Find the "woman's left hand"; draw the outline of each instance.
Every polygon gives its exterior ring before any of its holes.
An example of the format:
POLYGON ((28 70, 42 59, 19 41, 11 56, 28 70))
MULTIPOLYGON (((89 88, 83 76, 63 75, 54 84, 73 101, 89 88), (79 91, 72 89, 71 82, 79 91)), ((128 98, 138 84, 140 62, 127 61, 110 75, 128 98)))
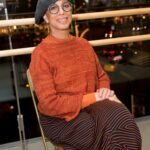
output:
POLYGON ((122 102, 118 99, 113 90, 106 88, 101 88, 97 90, 97 94, 98 94, 100 100, 102 100, 109 99, 109 100, 121 103, 122 102))

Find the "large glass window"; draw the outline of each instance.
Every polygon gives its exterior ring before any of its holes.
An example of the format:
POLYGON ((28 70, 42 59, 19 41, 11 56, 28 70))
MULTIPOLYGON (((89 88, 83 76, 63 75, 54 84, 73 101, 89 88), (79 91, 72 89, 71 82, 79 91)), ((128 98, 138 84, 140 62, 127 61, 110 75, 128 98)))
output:
MULTIPOLYGON (((150 45, 150 41, 142 41, 138 42, 134 42, 102 46, 93 47, 99 58, 100 62, 105 70, 108 74, 111 80, 111 86, 115 91, 120 100, 125 104, 135 117, 139 117, 147 115, 150 115, 150 104, 149 100, 150 96, 150 53, 149 49, 150 45)), ((23 55, 25 56, 20 56, 0 58, 0 110, 0 134, 1 132, 0 144, 19 140, 17 117, 18 113, 18 108, 17 104, 13 71, 14 71, 13 65, 14 63, 17 79, 17 83, 21 112, 24 116, 25 132, 26 138, 31 138, 40 136, 39 130, 33 105, 27 82, 26 73, 30 60, 30 55, 23 55)), ((79 21, 73 21, 72 32, 76 36, 85 38, 88 40, 108 39, 120 37, 145 34, 149 34, 150 30, 150 15, 144 14, 143 15, 125 16, 124 17, 118 16, 111 18, 106 18, 93 20, 79 21)), ((20 48, 36 46, 48 33, 47 27, 44 24, 40 26, 34 25, 19 26, 3 27, 0 28, 0 50, 10 49, 10 42, 12 42, 12 48, 20 48)), ((74 13, 81 13, 122 9, 147 7, 150 6, 150 2, 145 0, 81 0, 79 1, 74 1, 74 13)), ((19 18, 25 18, 34 17, 34 12, 36 4, 36 1, 32 0, 17 0, 15 1, 7 0, 6 3, 8 11, 8 17, 12 19, 19 18)), ((0 20, 6 20, 6 15, 2 6, 0 9, 0 20)), ((5 0, 0 0, 1 3, 5 0)))
MULTIPOLYGON (((138 42, 134 42, 118 44, 94 47, 95 50, 99 58, 100 62, 103 66, 105 70, 108 74, 111 80, 112 89, 114 89, 118 96, 135 116, 138 117, 150 114, 150 104, 149 100, 150 94, 149 95, 150 69, 150 60, 149 41, 142 41, 138 42)), ((127 36, 131 36, 149 34, 150 32, 150 25, 149 27, 150 16, 146 14, 141 15, 122 16, 124 17, 118 16, 111 18, 106 18, 93 20, 83 21, 76 21, 75 23, 77 36, 83 37, 89 40, 108 39, 127 36)), ((141 8, 148 7, 150 4, 148 1, 140 0, 132 0, 134 1, 126 0, 84 0, 76 3, 75 9, 75 13, 79 13, 94 12, 98 10, 100 11, 117 10, 135 8, 141 8)))

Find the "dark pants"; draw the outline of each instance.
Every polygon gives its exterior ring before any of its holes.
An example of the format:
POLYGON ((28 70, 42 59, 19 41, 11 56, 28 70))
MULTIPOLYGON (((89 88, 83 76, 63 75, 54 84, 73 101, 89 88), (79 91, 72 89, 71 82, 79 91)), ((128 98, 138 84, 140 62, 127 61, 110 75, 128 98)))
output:
POLYGON ((63 146, 65 150, 141 150, 141 138, 139 130, 132 116, 124 105, 107 100, 105 100, 94 104, 81 111, 78 116, 73 121, 67 122, 63 119, 62 119, 40 115, 41 123, 43 127, 45 135, 50 140, 55 143, 63 146))

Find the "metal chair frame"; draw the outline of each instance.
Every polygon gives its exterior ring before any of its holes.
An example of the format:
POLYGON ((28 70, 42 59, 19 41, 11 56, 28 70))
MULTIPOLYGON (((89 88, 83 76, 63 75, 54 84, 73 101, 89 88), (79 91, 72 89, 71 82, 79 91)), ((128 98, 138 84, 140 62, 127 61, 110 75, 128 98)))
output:
POLYGON ((32 77, 31 77, 29 69, 27 69, 26 75, 27 73, 27 78, 30 90, 31 96, 33 103, 37 118, 37 119, 39 126, 42 138, 43 143, 45 150, 48 150, 48 145, 47 144, 48 140, 52 145, 54 145, 55 149, 56 150, 63 150, 63 148, 61 146, 55 145, 53 143, 47 139, 46 138, 43 131, 40 121, 39 113, 37 107, 35 95, 35 92, 32 80, 32 77))

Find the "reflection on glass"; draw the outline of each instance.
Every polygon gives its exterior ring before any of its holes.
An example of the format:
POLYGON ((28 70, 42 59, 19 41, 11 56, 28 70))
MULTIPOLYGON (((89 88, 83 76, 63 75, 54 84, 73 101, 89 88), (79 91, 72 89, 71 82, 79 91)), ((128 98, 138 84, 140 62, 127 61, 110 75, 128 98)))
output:
MULTIPOLYGON (((129 109, 136 117, 144 116, 150 114, 150 93, 148 89, 150 88, 150 53, 149 49, 150 45, 150 41, 140 41, 142 42, 127 43, 94 47, 95 50, 103 67, 110 77, 112 82, 111 86, 115 91, 118 96, 129 109)), ((73 22, 72 30, 71 30, 76 36, 85 38, 89 40, 105 39, 144 34, 149 34, 150 30, 150 15, 145 14, 143 15, 128 16, 122 17, 118 16, 111 18, 107 18, 85 21, 79 21, 73 22)), ((0 134, 1 132, 0 144, 19 140, 17 120, 17 111, 16 102, 12 72, 11 62, 11 58, 0 58, 0 83, 1 81, 0 88, 0 134)), ((28 67, 30 60, 30 54, 25 56, 19 56, 15 57, 15 60, 17 72, 19 90, 19 94, 22 114, 24 115, 26 137, 29 138, 40 136, 37 124, 33 106, 26 77, 26 70, 28 67)), ((11 26, 9 32, 6 27, 0 28, 0 50, 9 49, 8 36, 10 35, 12 39, 13 48, 19 48, 36 46, 48 33, 47 27, 43 24, 42 26, 33 25, 19 26, 11 26)), ((146 7, 150 6, 150 1, 144 0, 84 0, 76 1, 74 0, 74 13, 82 13, 100 11, 106 11, 111 10, 133 8, 146 7)), ((7 0, 7 5, 9 14, 9 18, 25 18, 34 17, 34 13, 36 1, 32 0, 14 0, 16 1, 7 0)), ((0 8, 0 21, 5 19, 4 9, 0 8)))

